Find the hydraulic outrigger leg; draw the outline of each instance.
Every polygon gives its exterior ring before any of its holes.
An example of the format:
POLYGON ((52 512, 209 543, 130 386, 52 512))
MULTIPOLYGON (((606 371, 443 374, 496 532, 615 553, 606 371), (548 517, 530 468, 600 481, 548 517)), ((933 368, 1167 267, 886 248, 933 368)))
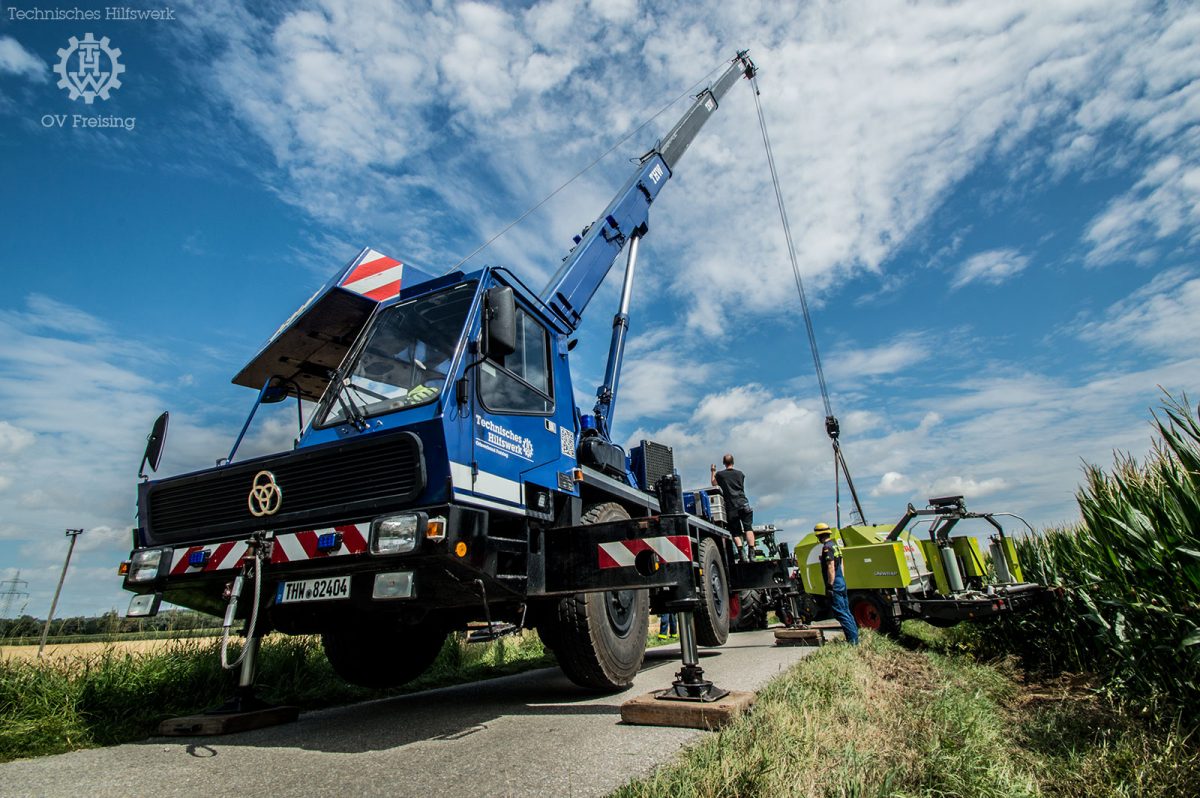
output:
POLYGON ((729 691, 718 687, 704 677, 704 671, 699 662, 698 648, 696 643, 693 612, 689 611, 679 613, 679 623, 682 666, 670 688, 656 695, 657 700, 679 700, 709 702, 716 701, 729 695, 729 691))
POLYGON ((200 714, 164 720, 160 725, 159 733, 169 736, 217 735, 292 722, 298 718, 299 708, 292 706, 277 706, 262 701, 253 693, 257 658, 263 632, 257 621, 263 604, 262 586, 264 578, 263 564, 269 561, 272 542, 267 534, 255 534, 249 543, 252 560, 244 565, 243 573, 235 578, 229 589, 229 601, 224 618, 221 651, 221 666, 227 670, 239 667, 238 685, 233 697, 220 706, 200 714), (236 617, 239 601, 248 581, 253 585, 253 601, 246 628, 246 636, 240 656, 230 664, 226 657, 228 638, 236 617))

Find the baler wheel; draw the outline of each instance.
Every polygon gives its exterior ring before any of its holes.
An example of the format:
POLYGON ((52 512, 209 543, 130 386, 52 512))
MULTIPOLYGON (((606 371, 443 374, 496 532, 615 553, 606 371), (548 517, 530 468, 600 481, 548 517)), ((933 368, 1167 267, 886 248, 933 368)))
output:
POLYGON ((859 628, 865 628, 884 634, 894 636, 899 633, 899 624, 891 612, 887 603, 875 593, 858 591, 850 594, 849 599, 850 610, 859 628))

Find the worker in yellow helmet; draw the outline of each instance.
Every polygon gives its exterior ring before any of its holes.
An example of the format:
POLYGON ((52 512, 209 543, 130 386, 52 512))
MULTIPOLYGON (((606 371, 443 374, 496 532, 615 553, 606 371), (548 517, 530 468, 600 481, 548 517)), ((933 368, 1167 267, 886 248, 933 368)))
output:
POLYGON ((820 558, 821 568, 824 579, 826 593, 831 599, 832 611, 842 628, 847 642, 857 646, 859 638, 857 625, 849 609, 848 596, 843 574, 841 547, 832 541, 832 531, 828 524, 818 522, 813 530, 822 546, 820 558))

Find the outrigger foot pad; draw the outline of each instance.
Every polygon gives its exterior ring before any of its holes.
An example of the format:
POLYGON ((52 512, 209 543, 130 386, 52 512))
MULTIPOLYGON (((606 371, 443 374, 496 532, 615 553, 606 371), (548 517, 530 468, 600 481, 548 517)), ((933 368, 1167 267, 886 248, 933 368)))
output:
POLYGON ((723 697, 713 700, 682 699, 667 694, 672 693, 674 688, 666 690, 651 692, 625 702, 621 707, 621 716, 624 723, 632 725, 665 726, 711 730, 719 729, 731 722, 754 705, 757 696, 754 692, 736 691, 720 691, 723 697))
POLYGON ((235 696, 221 706, 200 714, 168 719, 161 722, 158 731, 162 736, 206 736, 228 734, 288 723, 298 720, 299 707, 272 705, 257 698, 251 689, 239 688, 235 696))

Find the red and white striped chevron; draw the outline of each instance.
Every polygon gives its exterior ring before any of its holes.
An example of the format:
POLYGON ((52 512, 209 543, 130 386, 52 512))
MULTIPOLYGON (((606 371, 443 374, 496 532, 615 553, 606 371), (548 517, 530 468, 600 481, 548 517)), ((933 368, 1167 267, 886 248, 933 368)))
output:
POLYGON ((403 267, 402 263, 370 248, 361 259, 340 282, 340 286, 380 302, 397 296, 400 292, 403 267))
POLYGON ((219 544, 204 546, 181 547, 173 549, 171 572, 171 576, 217 571, 236 568, 250 549, 245 541, 228 541, 219 544), (209 550, 209 558, 203 566, 190 566, 189 559, 192 554, 204 550, 209 550))
MULTIPOLYGON (((358 525, 344 525, 328 528, 301 531, 277 536, 274 540, 270 562, 276 564, 362 553, 367 550, 368 524, 358 525), (339 532, 343 535, 339 548, 326 552, 317 552, 317 540, 321 534, 339 532)), ((229 570, 238 567, 249 552, 247 541, 229 541, 218 544, 175 548, 173 552, 171 571, 172 576, 229 570), (211 553, 204 566, 193 566, 188 563, 192 553, 206 549, 211 553)))
POLYGON ((636 557, 642 551, 651 550, 665 562, 690 562, 692 558, 690 537, 686 535, 663 536, 598 544, 598 556, 600 569, 634 566, 636 557))
POLYGON ((367 550, 368 542, 369 524, 357 525, 343 525, 331 528, 304 531, 276 536, 270 559, 272 564, 284 563, 351 554, 360 554, 367 550), (339 548, 325 553, 317 552, 317 540, 320 535, 339 531, 343 535, 339 548))

